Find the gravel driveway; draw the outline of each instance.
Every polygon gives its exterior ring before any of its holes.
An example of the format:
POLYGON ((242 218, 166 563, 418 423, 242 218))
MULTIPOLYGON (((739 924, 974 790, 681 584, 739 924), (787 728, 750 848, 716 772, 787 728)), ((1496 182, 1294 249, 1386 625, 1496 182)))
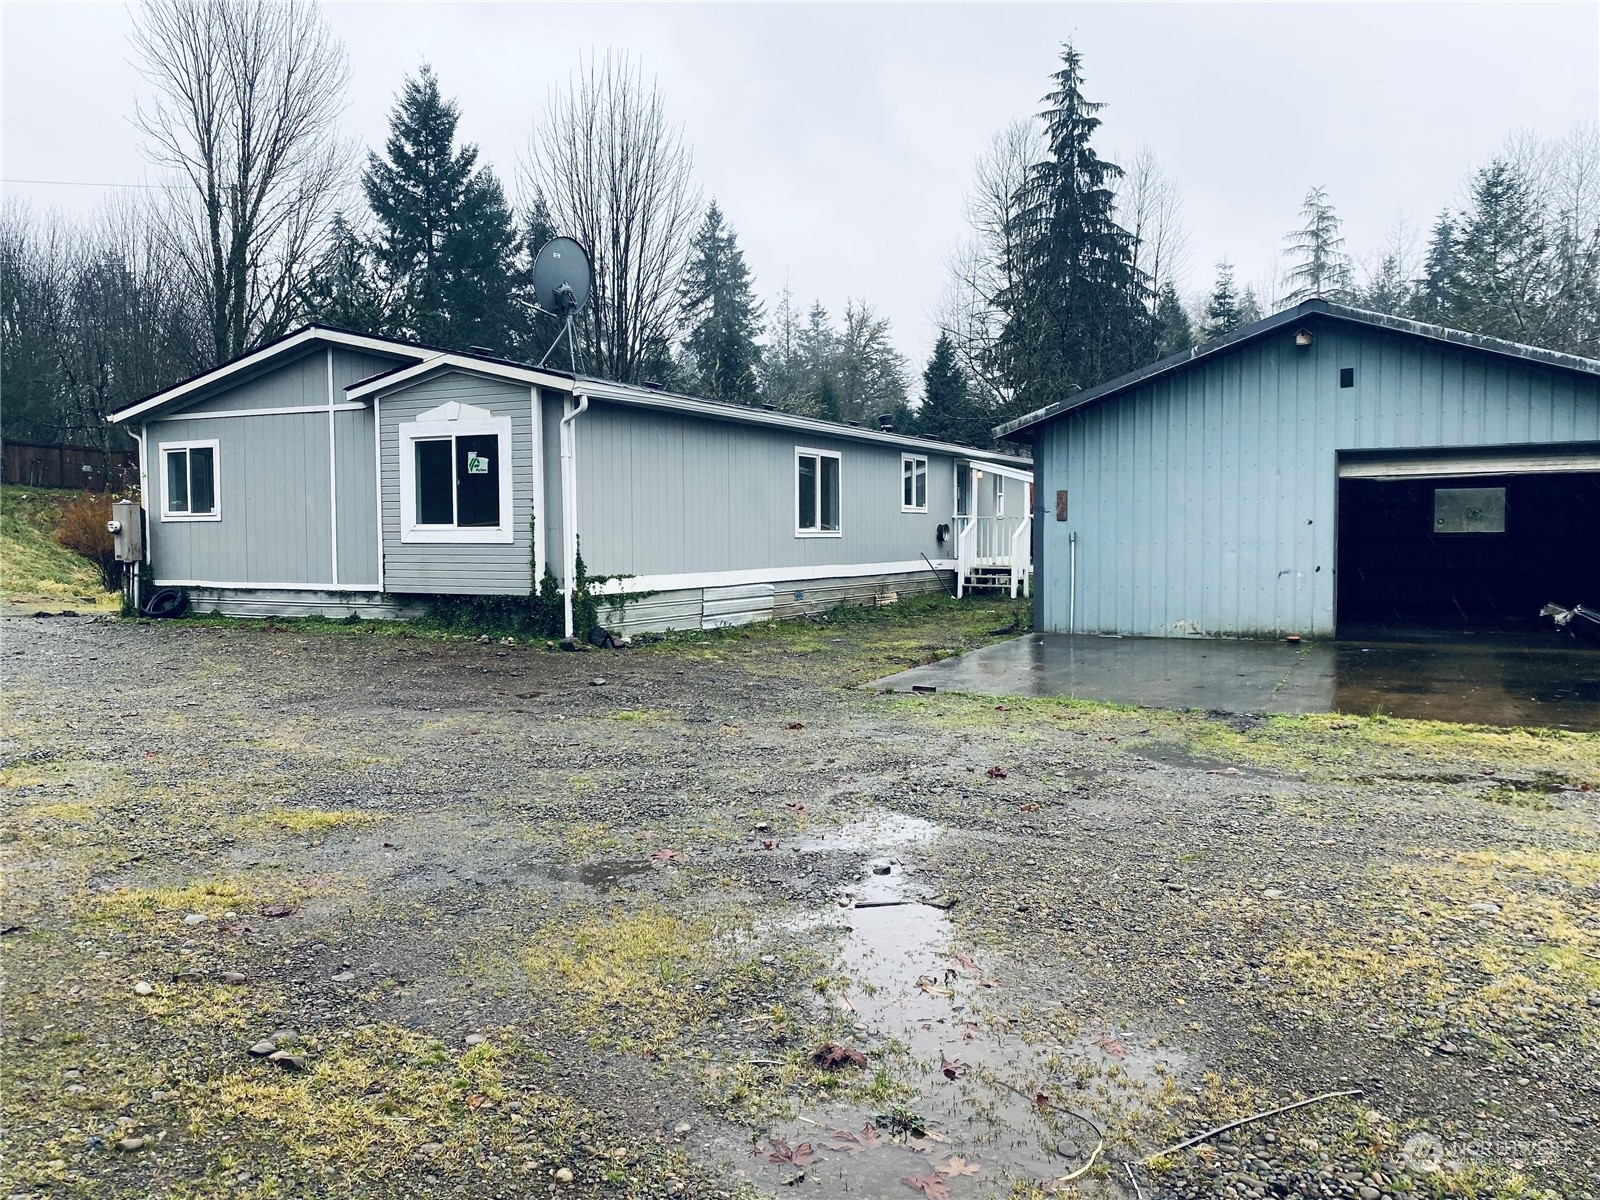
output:
POLYGON ((923 1196, 1497 1196, 1600 1195, 1600 735, 1493 730, 1334 716, 1259 718, 941 695, 877 695, 856 684, 994 638, 1009 608, 928 603, 830 622, 806 621, 591 654, 335 625, 153 624, 70 617, 5 619, 4 1194, 88 1197, 923 1196), (1331 1092, 1330 1098, 1169 1149, 1228 1123, 1331 1092))

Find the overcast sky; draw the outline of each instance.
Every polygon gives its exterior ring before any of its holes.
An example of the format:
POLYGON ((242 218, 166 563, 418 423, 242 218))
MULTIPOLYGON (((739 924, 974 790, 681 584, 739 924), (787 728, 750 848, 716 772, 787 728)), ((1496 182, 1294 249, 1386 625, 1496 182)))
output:
MULTIPOLYGON (((683 124, 706 195, 716 197, 739 234, 761 295, 770 302, 788 276, 799 301, 817 298, 837 313, 848 296, 865 297, 892 319, 897 342, 920 374, 949 251, 960 235, 972 163, 996 128, 1038 110, 1062 40, 1072 39, 1084 57, 1087 95, 1105 103, 1099 149, 1113 159, 1146 142, 1182 188, 1194 245, 1190 289, 1203 290, 1219 257, 1233 258, 1244 281, 1264 277, 1309 185, 1326 184, 1355 253, 1376 247, 1401 211, 1423 226, 1458 193, 1461 180, 1516 128, 1554 135, 1596 115, 1600 94, 1600 5, 1194 5, 586 6, 335 3, 325 9, 351 60, 346 132, 364 146, 382 143, 388 110, 404 76, 428 59, 462 108, 461 129, 517 196, 526 139, 552 88, 591 50, 628 49, 660 78, 672 115, 683 124)), ((128 116, 143 83, 129 62, 129 12, 120 5, 8 4, 3 5, 3 135, 0 158, 5 194, 86 212, 106 189, 14 182, 32 180, 128 183, 151 180, 128 116)))

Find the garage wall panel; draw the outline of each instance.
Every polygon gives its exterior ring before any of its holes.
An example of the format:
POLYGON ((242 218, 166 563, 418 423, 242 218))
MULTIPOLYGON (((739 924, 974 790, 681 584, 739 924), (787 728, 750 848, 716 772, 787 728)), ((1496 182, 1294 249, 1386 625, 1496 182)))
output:
POLYGON ((1290 327, 1065 416, 1035 431, 1034 452, 1044 496, 1068 490, 1070 520, 1041 522, 1040 628, 1067 631, 1073 604, 1068 538, 1077 533, 1075 631, 1160 636, 1276 636, 1290 632, 1325 636, 1334 632, 1338 454, 1343 451, 1600 441, 1600 378, 1320 317, 1308 317, 1312 346, 1297 347, 1290 327), (1347 366, 1355 370, 1354 387, 1339 387, 1339 372, 1347 366))

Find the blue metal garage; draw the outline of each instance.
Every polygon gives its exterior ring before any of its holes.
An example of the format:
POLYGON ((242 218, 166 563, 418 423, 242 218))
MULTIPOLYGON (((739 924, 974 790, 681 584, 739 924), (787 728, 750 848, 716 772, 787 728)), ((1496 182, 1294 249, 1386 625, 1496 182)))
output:
POLYGON ((1600 362, 1363 311, 1316 299, 1007 423, 997 434, 1032 444, 1035 468, 1036 630, 1154 636, 1326 636, 1361 625, 1533 621, 1542 602, 1600 604, 1600 362))

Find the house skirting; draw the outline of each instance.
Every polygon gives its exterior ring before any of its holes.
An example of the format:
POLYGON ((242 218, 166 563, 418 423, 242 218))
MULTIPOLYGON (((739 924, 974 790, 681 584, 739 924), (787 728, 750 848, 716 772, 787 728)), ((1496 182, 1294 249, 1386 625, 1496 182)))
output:
POLYGON ((427 606, 378 592, 332 591, 306 589, 186 586, 192 612, 246 618, 301 617, 319 616, 338 619, 356 615, 364 619, 400 619, 422 616, 427 606))
POLYGON ((863 605, 890 603, 905 596, 950 590, 954 574, 948 570, 930 571, 926 568, 920 571, 683 588, 659 591, 625 603, 620 610, 601 599, 600 623, 619 633, 716 628, 815 614, 842 604, 863 605))

